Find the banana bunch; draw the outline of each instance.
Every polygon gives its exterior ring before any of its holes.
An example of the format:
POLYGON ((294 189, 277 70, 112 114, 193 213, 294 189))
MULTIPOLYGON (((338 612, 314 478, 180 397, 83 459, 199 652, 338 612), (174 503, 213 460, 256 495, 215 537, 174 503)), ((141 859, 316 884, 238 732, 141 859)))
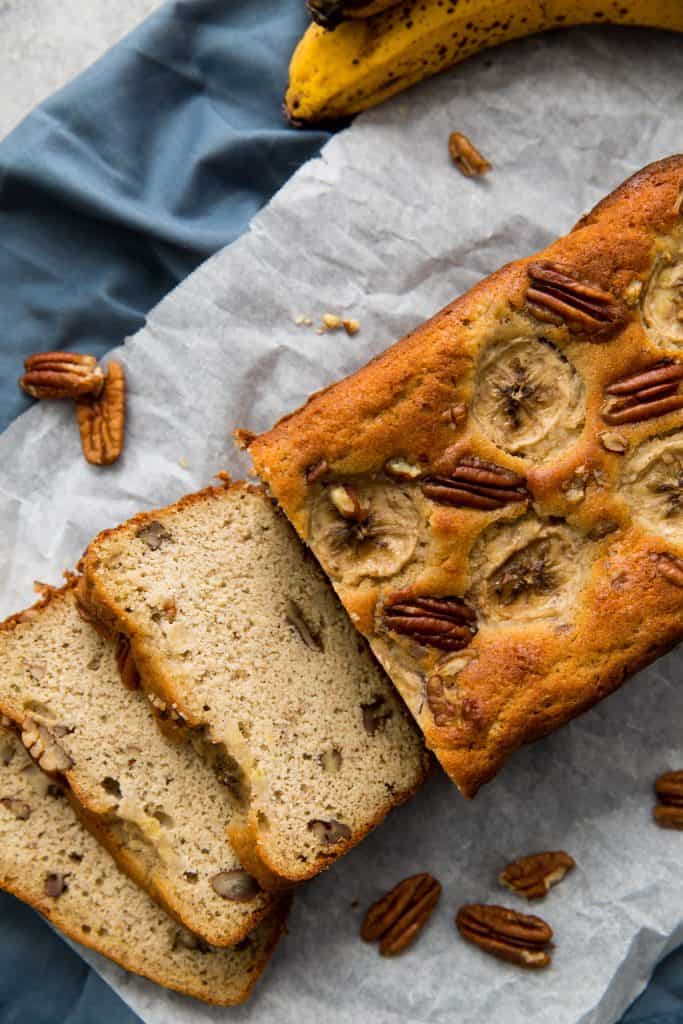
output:
POLYGON ((595 23, 654 27, 683 32, 683 0, 496 0, 414 0, 396 3, 391 0, 378 0, 353 3, 349 0, 309 0, 309 8, 316 11, 318 19, 339 26, 333 31, 312 23, 299 43, 291 60, 289 83, 285 99, 285 113, 293 124, 300 127, 347 117, 368 108, 478 52, 513 39, 554 28, 595 23))

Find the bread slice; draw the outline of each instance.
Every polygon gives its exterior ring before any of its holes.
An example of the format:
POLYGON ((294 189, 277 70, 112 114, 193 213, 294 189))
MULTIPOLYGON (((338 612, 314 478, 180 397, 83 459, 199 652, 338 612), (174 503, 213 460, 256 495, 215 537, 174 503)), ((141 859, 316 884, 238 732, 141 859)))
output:
POLYGON ((248 445, 256 470, 329 575, 342 601, 409 705, 430 746, 464 794, 472 796, 516 748, 555 729, 596 702, 683 638, 683 157, 676 156, 646 168, 604 200, 567 235, 542 252, 501 269, 348 379, 332 386, 248 445))
POLYGON ((359 638, 314 561, 306 556, 293 531, 261 491, 245 485, 210 488, 162 510, 140 515, 118 528, 99 535, 83 558, 84 601, 103 627, 127 635, 145 687, 155 696, 158 709, 184 728, 202 732, 208 750, 216 749, 234 765, 235 816, 227 830, 243 864, 264 886, 275 888, 312 877, 356 843, 396 805, 411 795, 424 779, 426 765, 424 747, 393 688, 359 638))
POLYGON ((32 906, 66 935, 132 971, 166 987, 213 1004, 232 1005, 245 1001, 264 969, 284 929, 286 912, 284 904, 236 947, 218 949, 210 946, 166 915, 150 898, 121 872, 106 851, 81 824, 63 793, 31 760, 17 735, 0 723, 0 887, 32 906))
POLYGON ((121 686, 114 646, 80 616, 73 583, 60 591, 51 591, 40 604, 0 625, 0 710, 21 728, 24 741, 43 767, 64 778, 81 807, 83 820, 108 848, 122 868, 173 916, 211 945, 228 946, 240 941, 273 907, 273 901, 243 869, 225 834, 233 813, 225 785, 200 761, 188 739, 179 744, 164 737, 156 727, 152 707, 144 694, 121 686))

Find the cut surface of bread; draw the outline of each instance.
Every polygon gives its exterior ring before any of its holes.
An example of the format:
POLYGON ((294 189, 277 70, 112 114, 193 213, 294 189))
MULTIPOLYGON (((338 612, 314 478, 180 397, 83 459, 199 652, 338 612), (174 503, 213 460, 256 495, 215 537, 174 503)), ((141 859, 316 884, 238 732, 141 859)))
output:
POLYGON ((349 378, 312 397, 305 406, 247 444, 256 470, 328 574, 352 618, 399 689, 445 769, 466 795, 472 796, 516 748, 557 728, 618 687, 626 678, 680 641, 683 629, 683 157, 677 156, 645 168, 603 201, 568 234, 542 252, 502 268, 349 378))
POLYGON ((0 625, 0 710, 21 728, 24 743, 42 767, 63 778, 83 810, 83 821, 109 849, 123 869, 186 927, 212 945, 227 946, 239 942, 273 906, 273 901, 244 870, 226 836, 233 812, 225 784, 200 760, 188 739, 178 743, 161 735, 146 694, 123 687, 112 642, 99 634, 79 612, 74 584, 49 593, 44 601, 0 625))
POLYGON ((0 723, 0 886, 37 910, 66 935, 132 971, 166 987, 213 1004, 232 1005, 245 1001, 264 969, 284 929, 285 907, 264 920, 238 947, 213 948, 174 921, 118 868, 108 853, 80 823, 64 794, 31 760, 17 735, 0 723))
POLYGON ((288 523, 261 491, 245 485, 213 488, 187 497, 169 508, 142 515, 94 540, 83 559, 83 601, 104 628, 126 635, 145 687, 156 696, 155 705, 171 727, 202 732, 208 756, 216 749, 231 764, 235 815, 228 832, 244 866, 264 885, 275 888, 312 877, 349 848, 422 783, 427 764, 423 744, 394 689, 356 633, 315 561, 307 556, 288 523))

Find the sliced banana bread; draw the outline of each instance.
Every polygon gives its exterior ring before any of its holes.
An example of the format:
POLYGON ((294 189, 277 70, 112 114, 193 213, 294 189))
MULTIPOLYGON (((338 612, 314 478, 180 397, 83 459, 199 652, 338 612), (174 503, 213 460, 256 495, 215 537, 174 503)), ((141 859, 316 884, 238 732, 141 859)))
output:
POLYGON ((153 696, 159 713, 176 726, 200 733, 207 753, 232 766, 232 793, 236 812, 228 832, 243 864, 264 886, 275 888, 312 877, 353 845, 421 784, 428 766, 424 748, 397 695, 355 630, 313 559, 306 555, 290 526, 260 489, 241 484, 207 489, 165 509, 138 516, 117 529, 103 533, 92 543, 83 559, 83 600, 102 628, 127 636, 144 685, 153 696))
POLYGON ((284 904, 236 947, 218 949, 210 946, 171 919, 117 868, 107 852, 80 823, 61 790, 35 766, 16 735, 0 723, 0 886, 32 906, 68 936, 130 970, 166 987, 217 1005, 233 1005, 246 1000, 284 930, 285 909, 284 904))
POLYGON ((213 945, 226 946, 240 941, 273 906, 273 901, 243 869, 225 834, 232 812, 220 779, 202 763, 189 742, 175 743, 163 736, 155 726, 153 711, 145 694, 121 686, 114 646, 80 616, 74 584, 50 593, 41 603, 0 625, 0 710, 20 727, 25 746, 44 769, 63 778, 84 809, 82 820, 108 848, 122 868, 188 929, 213 945))

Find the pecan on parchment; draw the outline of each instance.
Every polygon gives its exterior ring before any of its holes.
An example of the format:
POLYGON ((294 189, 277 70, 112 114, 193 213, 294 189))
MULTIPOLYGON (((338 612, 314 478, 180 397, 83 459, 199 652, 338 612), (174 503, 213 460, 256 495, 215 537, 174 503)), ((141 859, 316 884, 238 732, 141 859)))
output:
POLYGON ((655 784, 655 790, 659 801, 654 810, 655 821, 662 827, 683 830, 683 771, 673 771, 664 774, 658 778, 655 784))
POLYGON ((123 368, 118 362, 110 362, 102 392, 98 397, 82 398, 77 403, 76 414, 80 432, 83 452, 87 461, 95 465, 108 465, 116 461, 122 452, 125 420, 125 377, 123 368))
POLYGON ((617 425, 647 420, 683 408, 683 393, 679 387, 683 377, 683 363, 668 359, 656 363, 647 369, 626 377, 618 379, 606 388, 607 398, 603 406, 602 415, 603 420, 612 425, 617 425))
POLYGON ((491 170, 492 165, 479 151, 463 133, 455 131, 449 135, 448 147, 451 158, 462 174, 468 177, 479 176, 491 170))
POLYGON ((499 509, 507 504, 527 501, 529 497, 524 478, 515 473, 475 456, 467 456, 460 459, 450 474, 429 477, 422 483, 422 490, 425 497, 442 504, 466 507, 487 511, 499 509))
POLYGON ((441 884, 426 872, 405 879, 369 908, 361 928, 361 937, 368 943, 380 939, 379 952, 385 956, 391 956, 400 953, 413 943, 425 925, 440 898, 441 884))
POLYGON ((463 938, 475 944, 489 954, 527 968, 545 968, 552 960, 547 948, 552 946, 552 928, 539 917, 523 914, 497 905, 472 904, 461 907, 456 916, 456 926, 463 938))
POLYGON ((575 278, 569 270, 550 261, 535 261, 527 265, 529 280, 526 295, 527 309, 535 318, 557 324, 566 323, 570 331, 601 338, 619 328, 627 318, 626 308, 610 293, 593 284, 575 278))
POLYGON ((22 389, 32 397, 38 399, 72 399, 87 395, 97 395, 101 392, 104 382, 104 374, 94 356, 67 352, 45 352, 29 356, 24 363, 25 372, 19 382, 22 389))
POLYGON ((662 553, 655 556, 658 570, 660 574, 670 583, 675 587, 683 588, 683 560, 672 554, 666 553, 662 553))
POLYGON ((396 600, 384 607, 384 618, 386 627, 392 631, 409 637, 419 644, 447 651, 457 651, 467 646, 476 632, 476 613, 459 597, 438 597, 424 596, 396 600))
POLYGON ((499 882, 528 899, 543 898, 553 886, 562 880, 567 872, 575 868, 575 860, 564 851, 549 851, 538 853, 521 858, 509 864, 499 875, 499 882))

